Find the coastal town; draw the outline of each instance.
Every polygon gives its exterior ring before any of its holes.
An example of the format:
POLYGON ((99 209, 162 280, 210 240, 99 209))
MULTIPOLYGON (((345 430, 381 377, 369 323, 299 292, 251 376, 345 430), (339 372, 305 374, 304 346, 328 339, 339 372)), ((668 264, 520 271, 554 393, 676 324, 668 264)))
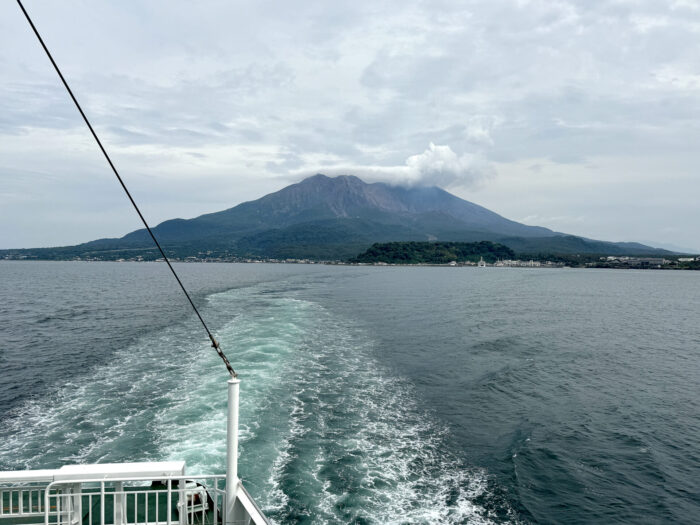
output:
MULTIPOLYGON (((359 262, 335 260, 323 260, 292 258, 240 257, 234 255, 202 252, 195 256, 179 257, 170 257, 171 262, 192 263, 248 263, 289 264, 314 264, 368 266, 436 266, 459 267, 532 268, 598 268, 666 270, 689 269, 700 269, 700 256, 657 257, 601 256, 594 260, 577 262, 572 260, 562 261, 560 257, 550 259, 544 258, 498 259, 492 262, 486 261, 482 257, 477 261, 472 260, 462 261, 451 261, 444 263, 405 263, 380 261, 372 262, 359 262)), ((74 261, 99 262, 164 262, 163 258, 152 258, 142 255, 126 258, 111 259, 99 255, 92 257, 88 256, 76 257, 68 259, 74 261)), ((21 260, 25 261, 46 260, 34 256, 21 254, 0 254, 0 261, 21 260)))
MULTIPOLYGON (((482 258, 477 262, 472 261, 458 262, 454 261, 438 266, 463 266, 525 268, 571 268, 575 267, 598 268, 637 269, 700 269, 700 257, 657 258, 650 257, 603 256, 599 260, 575 265, 559 261, 528 259, 499 259, 492 263, 486 262, 482 258)), ((390 263, 378 262, 371 265, 385 266, 394 265, 390 263)))
MULTIPOLYGON (((598 268, 643 269, 683 269, 700 265, 700 257, 681 257, 673 259, 644 257, 636 257, 604 256, 597 261, 576 265, 568 264, 564 262, 548 260, 522 259, 510 259, 498 260, 492 263, 487 262, 482 259, 477 262, 471 261, 460 262, 452 261, 448 263, 439 265, 433 264, 422 264, 428 266, 468 266, 510 268, 571 268, 575 267, 598 268)), ((360 263, 360 265, 393 266, 398 264, 382 262, 374 263, 360 263)))

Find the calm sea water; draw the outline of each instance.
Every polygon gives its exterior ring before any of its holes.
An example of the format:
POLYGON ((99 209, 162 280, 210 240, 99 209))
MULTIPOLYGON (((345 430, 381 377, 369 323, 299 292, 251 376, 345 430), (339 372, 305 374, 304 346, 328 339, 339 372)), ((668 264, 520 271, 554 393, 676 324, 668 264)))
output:
MULTIPOLYGON (((240 473, 253 496, 276 523, 699 523, 700 512, 700 273, 686 272, 524 269, 335 267, 303 265, 190 264, 176 266, 242 378, 242 452, 240 473)), ((0 266, 0 469, 49 468, 65 463, 185 459, 190 472, 224 471, 226 372, 162 264, 4 262, 0 266)))

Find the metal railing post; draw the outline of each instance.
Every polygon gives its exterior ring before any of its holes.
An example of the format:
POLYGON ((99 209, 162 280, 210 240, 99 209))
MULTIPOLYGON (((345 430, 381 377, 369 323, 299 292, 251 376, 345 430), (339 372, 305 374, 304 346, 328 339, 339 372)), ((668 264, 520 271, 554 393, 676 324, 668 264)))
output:
POLYGON ((237 497, 238 478, 237 473, 238 443, 239 390, 240 380, 236 378, 230 378, 228 382, 227 432, 227 459, 225 503, 225 511, 224 516, 226 525, 233 524, 236 518, 234 509, 237 497))
POLYGON ((45 525, 49 525, 50 513, 50 489, 47 485, 47 487, 44 492, 44 521, 45 525))
POLYGON ((71 485, 70 489, 72 493, 72 497, 71 514, 70 521, 71 525, 79 525, 82 521, 82 484, 77 483, 72 485, 71 485))
POLYGON ((179 525, 187 525, 188 521, 188 510, 186 488, 186 479, 180 479, 179 482, 178 507, 180 509, 179 518, 179 525))
POLYGON ((167 507, 166 511, 167 521, 167 525, 172 525, 172 509, 171 511, 172 503, 172 480, 169 478, 167 481, 167 507))
POLYGON ((113 517, 115 525, 123 525, 126 521, 125 511, 126 505, 125 506, 124 484, 121 482, 117 482, 113 485, 115 486, 114 499, 114 513, 113 517))
MULTIPOLYGON (((105 484, 103 480, 100 484, 100 525, 105 525, 105 484)), ((48 525, 48 521, 47 524, 48 525)))

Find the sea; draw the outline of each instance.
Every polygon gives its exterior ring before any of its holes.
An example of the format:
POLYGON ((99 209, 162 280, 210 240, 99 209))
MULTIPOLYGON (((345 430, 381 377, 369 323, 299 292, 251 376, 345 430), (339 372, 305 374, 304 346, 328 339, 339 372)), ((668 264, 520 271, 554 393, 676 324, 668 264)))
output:
MULTIPOLYGON (((616 524, 700 524, 700 272, 580 269, 440 267, 369 267, 286 264, 183 263, 174 265, 241 378, 241 439, 239 471, 246 487, 274 524, 616 524)), ((0 470, 51 468, 70 463, 185 459, 189 473, 224 473, 225 466, 226 371, 164 263, 2 261, 0 265, 0 470)))

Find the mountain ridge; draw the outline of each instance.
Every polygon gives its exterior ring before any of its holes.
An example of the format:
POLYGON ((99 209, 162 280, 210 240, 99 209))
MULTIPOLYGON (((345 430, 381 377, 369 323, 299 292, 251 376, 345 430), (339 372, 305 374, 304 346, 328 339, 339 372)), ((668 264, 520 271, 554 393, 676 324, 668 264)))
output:
MULTIPOLYGON (((352 174, 333 177, 317 174, 255 200, 242 203, 234 207, 188 219, 173 219, 162 222, 152 229, 161 244, 173 252, 195 255, 202 252, 215 250, 235 256, 270 257, 297 256, 315 259, 344 259, 352 257, 376 242, 411 241, 499 242, 520 252, 537 253, 602 253, 615 255, 672 253, 633 243, 613 243, 564 234, 543 227, 520 224, 435 186, 401 187, 379 182, 368 184, 352 174)), ((53 249, 76 252, 109 254, 125 250, 152 249, 152 241, 146 229, 138 229, 120 238, 99 239, 71 247, 61 247, 53 249)))
MULTIPOLYGON (((423 214, 449 216, 449 223, 455 219, 465 223, 462 229, 496 231, 503 235, 535 237, 558 234, 544 227, 524 225, 505 218, 481 206, 459 198, 438 187, 412 187, 392 186, 380 182, 368 184, 353 175, 343 175, 331 178, 320 173, 252 201, 248 201, 228 209, 198 216, 192 219, 173 219, 164 221, 152 229, 163 242, 187 240, 223 234, 249 234, 259 230, 285 227, 305 222, 343 218, 365 218, 388 224, 402 224, 408 217, 423 214)), ((145 229, 140 229, 119 238, 126 242, 151 242, 145 229)), ((92 242, 100 242, 108 239, 100 239, 92 242)))

